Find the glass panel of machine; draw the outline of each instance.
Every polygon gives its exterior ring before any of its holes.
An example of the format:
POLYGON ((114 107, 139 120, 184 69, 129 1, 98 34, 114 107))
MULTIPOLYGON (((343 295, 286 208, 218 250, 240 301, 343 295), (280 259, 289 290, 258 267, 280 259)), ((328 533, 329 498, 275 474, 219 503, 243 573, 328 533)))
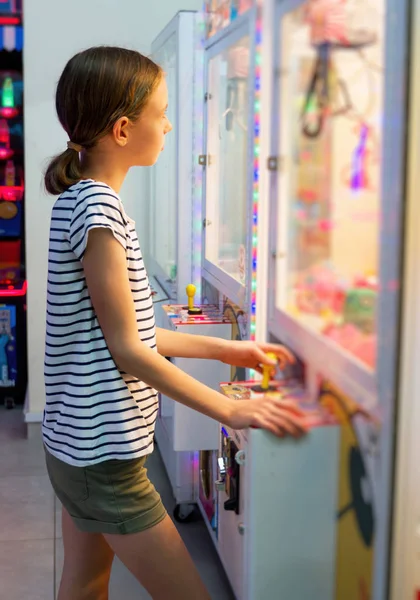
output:
MULTIPOLYGON (((177 199, 176 176, 176 130, 165 137, 165 148, 153 169, 152 178, 152 207, 153 221, 151 246, 152 254, 166 276, 172 281, 176 280, 177 264, 176 242, 177 234, 177 199)), ((175 125, 175 117, 177 108, 176 91, 176 60, 177 56, 176 37, 174 33, 155 55, 154 58, 165 72, 168 90, 168 107, 167 114, 170 121, 175 125)))
POLYGON ((279 148, 278 229, 280 237, 277 241, 276 306, 310 329, 315 331, 350 353, 370 369, 375 369, 377 339, 376 330, 380 219, 380 154, 382 130, 384 29, 383 0, 372 0, 367 7, 366 3, 325 1, 308 2, 282 19, 280 25, 279 111, 280 121, 279 148))
POLYGON ((208 161, 206 181, 206 218, 205 253, 206 259, 240 283, 245 283, 246 276, 245 262, 247 226, 247 154, 249 95, 250 42, 249 37, 244 37, 209 61, 207 102, 208 118, 207 151, 208 161))

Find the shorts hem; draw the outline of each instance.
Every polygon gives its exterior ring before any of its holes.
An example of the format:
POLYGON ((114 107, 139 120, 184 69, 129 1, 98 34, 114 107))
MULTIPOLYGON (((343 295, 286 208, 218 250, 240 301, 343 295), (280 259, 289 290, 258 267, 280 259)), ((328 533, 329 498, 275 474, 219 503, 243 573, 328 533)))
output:
POLYGON ((82 518, 71 516, 78 529, 84 532, 91 533, 114 534, 125 535, 137 533, 144 531, 153 527, 160 523, 167 516, 167 512, 160 499, 157 505, 145 513, 125 521, 114 523, 82 518))

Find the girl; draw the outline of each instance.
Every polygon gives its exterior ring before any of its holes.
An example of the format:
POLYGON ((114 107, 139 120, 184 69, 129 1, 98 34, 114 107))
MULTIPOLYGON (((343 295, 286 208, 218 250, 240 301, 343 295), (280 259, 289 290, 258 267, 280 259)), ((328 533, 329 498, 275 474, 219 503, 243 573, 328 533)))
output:
POLYGON ((294 360, 282 346, 244 342, 230 342, 156 329, 149 285, 133 220, 128 217, 118 194, 130 167, 154 165, 172 127, 166 116, 167 88, 161 68, 137 52, 115 47, 97 47, 79 53, 68 62, 60 78, 56 94, 56 109, 61 123, 69 138, 67 150, 50 162, 45 178, 47 191, 59 195, 52 212, 49 252, 45 366, 46 398, 43 427, 48 472, 55 491, 63 506, 64 566, 58 599, 63 600, 107 600, 111 566, 115 553, 155 600, 204 600, 209 598, 197 571, 146 472, 145 461, 152 450, 159 391, 204 414, 237 429, 260 426, 277 435, 301 435, 305 429, 302 413, 292 404, 268 398, 257 401, 234 402, 183 373, 164 358, 174 356, 216 359, 238 366, 256 368, 267 361, 265 351, 275 352, 281 361, 294 360))

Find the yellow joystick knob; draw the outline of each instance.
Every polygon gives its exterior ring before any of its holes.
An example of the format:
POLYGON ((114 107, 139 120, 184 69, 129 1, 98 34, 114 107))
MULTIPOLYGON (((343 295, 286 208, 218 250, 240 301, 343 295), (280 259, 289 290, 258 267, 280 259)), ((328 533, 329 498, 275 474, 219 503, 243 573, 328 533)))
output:
MULTIPOLYGON (((265 364, 267 365, 263 365, 262 369, 263 373, 263 377, 261 385, 262 390, 268 390, 270 386, 270 381, 271 375, 273 368, 274 365, 269 365, 265 364)), ((277 362, 277 356, 273 353, 267 353, 267 358, 269 359, 277 362)))
POLYGON ((196 292, 196 286, 192 284, 190 284, 186 286, 186 292, 188 299, 188 309, 191 310, 194 308, 194 299, 196 292))

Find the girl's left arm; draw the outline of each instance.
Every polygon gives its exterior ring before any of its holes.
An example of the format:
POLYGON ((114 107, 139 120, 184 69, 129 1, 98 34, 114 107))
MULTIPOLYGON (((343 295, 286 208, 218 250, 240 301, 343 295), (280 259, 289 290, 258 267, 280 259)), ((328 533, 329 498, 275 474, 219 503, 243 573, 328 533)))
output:
POLYGON ((276 366, 277 361, 282 369, 288 363, 295 363, 295 358, 291 352, 281 344, 257 343, 249 341, 233 341, 210 337, 170 331, 162 328, 157 328, 157 346, 159 354, 166 357, 213 359, 238 367, 243 367, 261 371, 262 365, 276 366))
POLYGON ((225 340, 217 338, 183 333, 171 331, 161 328, 156 328, 157 342, 157 348, 160 355, 167 357, 190 358, 210 359, 222 361, 229 347, 229 342, 225 340))

